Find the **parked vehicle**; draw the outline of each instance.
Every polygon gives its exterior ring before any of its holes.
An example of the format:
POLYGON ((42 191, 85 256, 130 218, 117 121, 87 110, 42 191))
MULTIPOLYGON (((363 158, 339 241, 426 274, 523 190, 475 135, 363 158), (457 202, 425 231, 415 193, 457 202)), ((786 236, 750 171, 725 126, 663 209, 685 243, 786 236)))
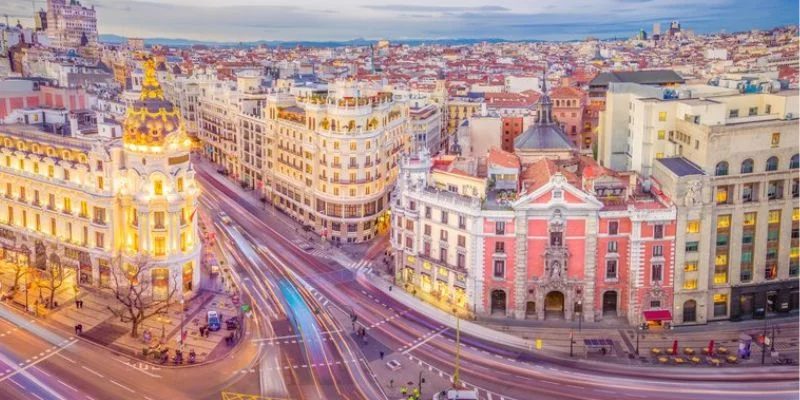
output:
POLYGON ((207 321, 208 327, 210 331, 218 331, 221 327, 221 323, 219 315, 217 312, 212 310, 213 311, 208 311, 207 316, 207 321))
POLYGON ((220 212, 219 215, 220 219, 223 223, 227 225, 231 224, 231 220, 229 216, 224 212, 220 212))

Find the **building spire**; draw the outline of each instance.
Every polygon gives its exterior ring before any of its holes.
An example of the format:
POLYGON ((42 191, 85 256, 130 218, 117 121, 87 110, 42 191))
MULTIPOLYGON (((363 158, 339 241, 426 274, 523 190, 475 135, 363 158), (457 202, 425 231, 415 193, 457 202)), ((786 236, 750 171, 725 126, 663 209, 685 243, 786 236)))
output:
POLYGON ((553 124, 554 122, 552 118, 552 103, 549 96, 547 92, 547 75, 548 63, 546 63, 542 75, 542 94, 539 101, 537 105, 537 115, 536 124, 553 124))

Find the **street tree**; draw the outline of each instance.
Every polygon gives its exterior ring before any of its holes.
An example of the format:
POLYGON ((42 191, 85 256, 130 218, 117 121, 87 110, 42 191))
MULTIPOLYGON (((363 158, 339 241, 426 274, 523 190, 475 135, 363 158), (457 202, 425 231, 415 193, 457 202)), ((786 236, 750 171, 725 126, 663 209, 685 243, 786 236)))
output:
POLYGON ((154 296, 152 273, 159 268, 155 268, 150 258, 146 256, 142 256, 129 263, 123 263, 119 257, 112 262, 112 268, 111 277, 113 281, 110 289, 116 301, 116 306, 107 306, 108 310, 122 322, 129 323, 131 328, 130 337, 138 337, 138 330, 142 323, 152 317, 165 312, 169 307, 171 301, 177 296, 178 290, 177 282, 170 277, 168 281, 166 291, 162 292, 160 296, 154 296))
POLYGON ((37 285, 40 291, 45 290, 47 291, 48 300, 46 304, 47 308, 53 308, 56 291, 64 285, 65 281, 65 269, 60 256, 56 253, 57 249, 48 256, 46 268, 38 274, 37 285))

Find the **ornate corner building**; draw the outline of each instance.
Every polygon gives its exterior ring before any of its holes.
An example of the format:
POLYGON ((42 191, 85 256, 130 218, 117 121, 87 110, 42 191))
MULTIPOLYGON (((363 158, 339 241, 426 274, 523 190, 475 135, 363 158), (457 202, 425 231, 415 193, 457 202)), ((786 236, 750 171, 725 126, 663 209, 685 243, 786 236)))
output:
POLYGON ((129 108, 123 126, 123 138, 104 137, 91 129, 82 132, 65 127, 55 130, 51 123, 0 125, 0 186, 3 196, 0 201, 0 241, 3 261, 45 270, 49 262, 59 262, 75 272, 67 275, 81 286, 107 287, 113 284, 113 273, 128 264, 139 263, 144 256, 150 265, 148 269, 154 294, 165 294, 174 285, 187 295, 199 287, 200 275, 200 245, 194 213, 199 193, 189 157, 190 143, 184 132, 177 107, 164 100, 152 61, 146 63, 145 82, 140 99, 129 108))

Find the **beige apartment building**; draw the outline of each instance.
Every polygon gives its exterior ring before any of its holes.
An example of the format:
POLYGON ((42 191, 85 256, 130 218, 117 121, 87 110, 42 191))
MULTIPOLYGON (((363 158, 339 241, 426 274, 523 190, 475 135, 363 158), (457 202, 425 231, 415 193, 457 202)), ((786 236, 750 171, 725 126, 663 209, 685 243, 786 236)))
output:
POLYGON ((665 96, 662 88, 653 96, 636 98, 615 110, 615 97, 620 95, 611 85, 601 141, 600 162, 619 170, 634 170, 651 178, 652 190, 669 197, 677 208, 677 231, 675 247, 675 283, 673 324, 703 323, 715 320, 749 318, 798 310, 798 162, 798 92, 784 91, 774 93, 728 94, 717 92, 715 97, 665 96))
POLYGON ((264 192, 271 202, 327 238, 339 242, 360 242, 373 238, 377 232, 387 229, 389 223, 388 210, 390 193, 396 180, 399 156, 409 149, 408 106, 404 103, 395 102, 391 93, 376 90, 366 84, 348 81, 336 83, 326 90, 310 91, 296 94, 274 93, 268 96, 266 119, 268 123, 267 168, 271 173, 265 183, 264 192))

